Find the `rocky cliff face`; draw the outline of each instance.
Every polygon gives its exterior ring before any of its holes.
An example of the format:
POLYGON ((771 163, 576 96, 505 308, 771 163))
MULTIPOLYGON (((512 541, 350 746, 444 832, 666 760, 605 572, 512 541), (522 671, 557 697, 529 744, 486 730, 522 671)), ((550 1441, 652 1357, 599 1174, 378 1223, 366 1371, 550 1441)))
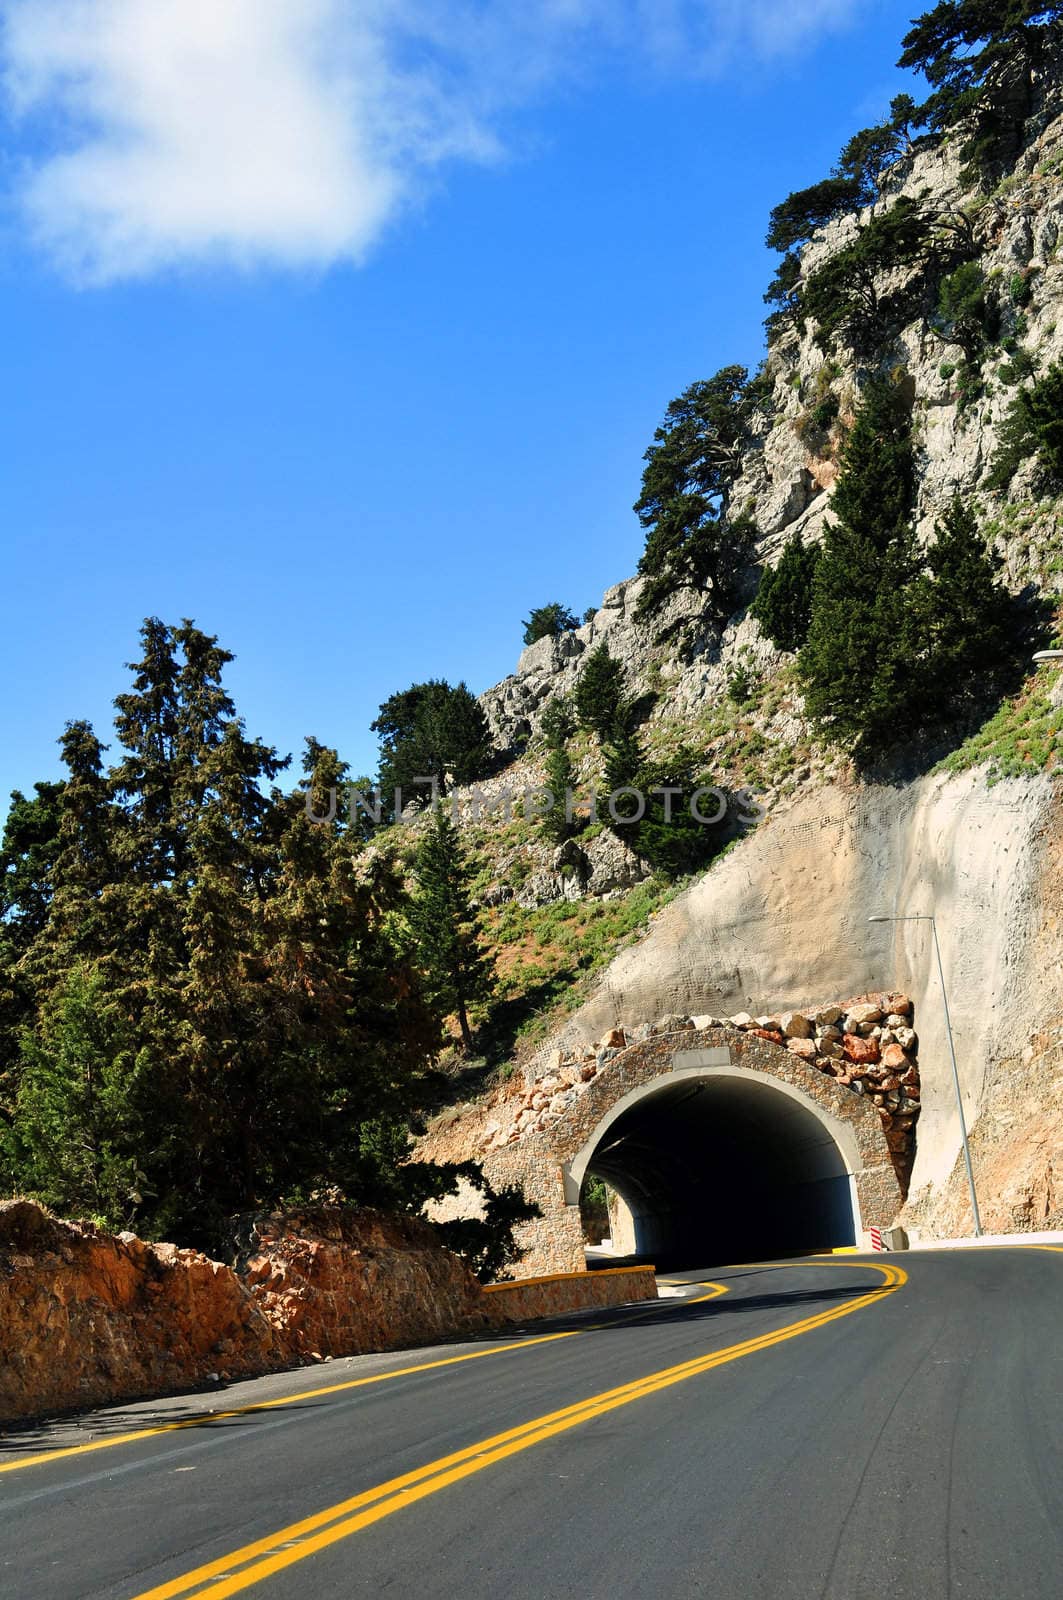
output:
MULTIPOLYGON (((872 913, 935 913, 951 992, 966 1110, 983 1163, 983 1210, 994 1227, 1042 1226, 1060 1218, 1061 1129, 1048 1100, 1058 1094, 1063 1006, 1063 931, 1060 926, 1063 818, 1054 748, 1031 766, 1031 776, 994 784, 985 767, 876 786, 862 784, 839 757, 814 746, 789 666, 742 610, 721 627, 691 591, 679 592, 653 627, 634 620, 640 579, 615 584, 588 625, 525 650, 514 674, 482 697, 499 746, 519 750, 535 735, 551 698, 572 691, 588 651, 604 640, 624 667, 629 691, 657 696, 644 734, 652 748, 680 732, 719 762, 721 779, 752 780, 749 760, 734 755, 736 725, 745 750, 782 752, 753 760, 752 778, 770 812, 766 821, 654 920, 643 939, 613 961, 584 1005, 562 1024, 525 1071, 524 1091, 540 1095, 558 1049, 579 1053, 609 1029, 672 1013, 776 1012, 827 995, 896 987, 912 995, 921 1018, 923 1103, 907 1221, 930 1234, 968 1226, 940 992, 925 922, 868 926, 872 913), (743 719, 716 717, 739 663, 769 690, 743 719)), ((918 519, 923 536, 956 493, 976 504, 1016 592, 1033 581, 1049 596, 1063 593, 1062 507, 1033 493, 1033 462, 1021 467, 1005 496, 990 491, 988 479, 1023 352, 1044 368, 1063 356, 1063 117, 1046 114, 1033 126, 1012 174, 988 197, 965 192, 954 146, 918 151, 897 175, 878 210, 906 196, 969 228, 1000 313, 999 346, 985 356, 981 392, 961 388, 958 353, 921 317, 900 330, 888 361, 912 397, 919 480, 918 519)), ((770 564, 792 533, 817 541, 828 516, 839 451, 865 373, 852 355, 826 355, 810 329, 781 336, 766 364, 773 402, 753 427, 732 501, 759 528, 759 559, 770 564)), ((805 278, 853 236, 857 218, 831 223, 806 250, 801 266, 805 278)), ((1048 745, 1056 742, 1063 682, 1046 672, 1044 703, 1048 745)), ((543 897, 596 892, 570 878, 540 885, 543 897)), ((903 284, 903 270, 879 286, 887 293, 903 284)))
MULTIPOLYGON (((1063 356, 1063 115, 1035 126, 1011 176, 989 197, 971 195, 960 179, 960 157, 951 144, 917 153, 886 192, 878 211, 906 196, 947 217, 968 216, 980 264, 1000 303, 999 352, 987 362, 984 394, 968 401, 956 381, 960 354, 920 317, 900 330, 889 359, 914 394, 919 473, 918 519, 924 535, 955 494, 977 497, 990 521, 1015 589, 1035 578, 1049 593, 1062 594, 1058 506, 1035 502, 1030 491, 1033 462, 1019 469, 1005 504, 986 487, 1003 419, 1015 391, 1005 379, 1016 351, 1030 353, 1045 367, 1063 356)), ((554 695, 571 691, 588 651, 604 641, 624 666, 632 689, 659 692, 658 719, 713 704, 724 694, 728 672, 741 656, 757 670, 770 670, 780 658, 741 612, 724 627, 714 625, 699 595, 679 590, 652 627, 633 619, 642 580, 632 578, 609 587, 592 621, 556 640, 546 638, 522 652, 516 672, 481 698, 493 732, 502 747, 518 747, 539 728, 542 713, 554 695), (662 634, 674 636, 686 624, 684 655, 657 642, 662 634)), ((770 413, 755 422, 731 503, 749 514, 760 533, 758 558, 770 564, 795 531, 807 542, 819 540, 829 509, 841 436, 852 415, 863 371, 852 356, 825 357, 811 324, 804 333, 788 332, 774 344, 765 370, 772 387, 770 413), (828 395, 837 401, 837 418, 824 429, 816 428, 814 410, 828 395)), ((805 279, 851 238, 868 212, 827 225, 806 250, 801 264, 805 279)), ((903 268, 881 282, 883 294, 903 284, 903 268)))

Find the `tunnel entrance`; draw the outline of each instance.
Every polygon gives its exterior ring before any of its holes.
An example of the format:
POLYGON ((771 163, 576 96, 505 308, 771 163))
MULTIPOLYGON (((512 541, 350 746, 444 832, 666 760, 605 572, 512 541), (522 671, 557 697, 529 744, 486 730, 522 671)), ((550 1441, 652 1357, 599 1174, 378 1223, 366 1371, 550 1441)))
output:
POLYGON ((669 1270, 783 1255, 856 1244, 859 1222, 850 1163, 824 1115, 805 1097, 760 1074, 710 1072, 655 1084, 620 1105, 579 1163, 587 1177, 601 1179, 624 1203, 614 1210, 614 1246, 622 1253, 669 1270))

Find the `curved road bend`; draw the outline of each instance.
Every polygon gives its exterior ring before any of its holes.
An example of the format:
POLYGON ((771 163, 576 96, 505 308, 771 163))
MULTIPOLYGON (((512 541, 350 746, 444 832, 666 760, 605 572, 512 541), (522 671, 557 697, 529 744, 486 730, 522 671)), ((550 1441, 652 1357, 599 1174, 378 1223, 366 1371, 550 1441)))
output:
POLYGON ((233 1386, 222 1395, 143 1403, 0 1439, 0 1593, 8 1600, 217 1600, 244 1593, 262 1600, 350 1600, 354 1595, 416 1600, 615 1600, 706 1595, 735 1600, 1057 1600, 1063 1589, 1063 1254, 1033 1247, 721 1268, 687 1275, 679 1298, 533 1328, 508 1340, 354 1359, 233 1386), (219 1414, 197 1422, 210 1402, 219 1414))

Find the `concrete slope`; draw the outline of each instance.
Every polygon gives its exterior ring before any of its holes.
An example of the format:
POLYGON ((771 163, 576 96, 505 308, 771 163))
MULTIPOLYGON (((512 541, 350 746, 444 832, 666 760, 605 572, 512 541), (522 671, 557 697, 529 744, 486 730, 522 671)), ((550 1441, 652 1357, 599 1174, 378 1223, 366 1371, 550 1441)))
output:
POLYGON ((929 930, 924 924, 869 926, 871 913, 933 912, 938 920, 968 1118, 978 1120, 989 1067, 1015 1053, 1059 1015, 1063 972, 1060 877, 1063 807, 1050 779, 1007 780, 988 787, 982 771, 952 777, 930 776, 903 787, 827 788, 805 793, 769 817, 654 921, 646 937, 612 962, 595 991, 547 1048, 597 1039, 614 1024, 632 1025, 671 1013, 756 1014, 880 988, 904 989, 915 1000, 924 1091, 912 1192, 943 1185, 954 1167, 959 1141, 940 995, 929 930))

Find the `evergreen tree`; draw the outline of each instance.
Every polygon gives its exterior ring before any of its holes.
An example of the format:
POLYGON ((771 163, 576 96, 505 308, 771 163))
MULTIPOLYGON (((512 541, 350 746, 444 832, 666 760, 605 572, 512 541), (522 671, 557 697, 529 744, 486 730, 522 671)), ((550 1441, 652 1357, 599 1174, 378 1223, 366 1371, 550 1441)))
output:
POLYGON ((988 486, 998 489, 1006 489, 1020 466, 1032 456, 1036 456, 1043 471, 1055 482, 1063 481, 1063 363, 1056 363, 1028 389, 1020 390, 1012 402, 1002 426, 988 486))
POLYGON ((523 625, 524 631, 523 638, 526 648, 544 637, 556 638, 565 632, 579 627, 580 619, 559 602, 554 601, 533 610, 523 625))
POLYGON ((646 454, 641 494, 634 508, 648 536, 637 571, 645 578, 636 613, 643 618, 657 614, 674 591, 686 587, 709 591, 718 615, 726 616, 756 533, 747 517, 728 518, 729 492, 740 470, 751 405, 748 373, 744 367, 730 366, 705 382, 695 383, 669 405, 666 416, 646 454))
POLYGON ((19 1078, 20 1033, 33 1014, 33 987, 24 966, 27 953, 48 923, 52 898, 51 874, 58 839, 62 782, 36 783, 32 797, 14 791, 0 846, 0 1133, 12 1116, 19 1078))
POLYGON ((917 107, 911 96, 902 93, 891 102, 889 117, 880 124, 861 131, 851 137, 842 150, 835 171, 842 178, 849 178, 858 185, 865 203, 874 200, 879 194, 882 177, 904 156, 912 150, 912 127, 922 121, 917 107))
POLYGON ((436 808, 422 836, 413 867, 417 887, 409 911, 409 921, 416 939, 420 961, 428 977, 430 992, 457 1018, 465 1051, 471 1052, 473 1044, 468 1008, 489 996, 492 984, 491 961, 479 945, 469 893, 471 876, 455 826, 441 806, 436 808))
POLYGON ((919 617, 927 670, 923 691, 927 707, 939 707, 944 686, 948 718, 985 699, 987 690, 1014 658, 1020 629, 1015 603, 1001 581, 1002 560, 987 547, 971 507, 957 496, 936 525, 935 537, 926 553, 927 574, 913 603, 919 617))
POLYGON ((806 242, 820 229, 836 218, 860 208, 869 199, 863 178, 850 173, 843 175, 837 174, 792 194, 776 206, 771 213, 766 243, 768 248, 785 253, 806 242))
POLYGON ((24 949, 47 923, 52 894, 50 873, 55 854, 60 820, 60 805, 63 788, 62 782, 37 782, 32 797, 27 797, 17 790, 13 792, 0 846, 0 922, 16 947, 24 949))
POLYGON ((595 733, 601 743, 608 743, 614 739, 627 721, 627 702, 624 691, 621 665, 610 654, 607 644, 602 643, 589 656, 574 690, 575 707, 582 727, 595 733))
POLYGON ((491 761, 490 730, 480 705, 463 682, 455 688, 444 681, 431 680, 396 694, 383 703, 371 729, 380 736, 379 786, 389 804, 396 789, 401 790, 403 808, 410 804, 421 806, 431 803, 432 789, 416 779, 436 778, 440 794, 446 794, 451 781, 460 787, 486 775, 491 761))
POLYGON ((751 613, 777 648, 795 654, 806 640, 810 623, 812 588, 821 554, 819 545, 807 545, 796 532, 787 541, 777 566, 763 571, 751 613))
POLYGON ((26 963, 46 992, 57 987, 73 964, 83 960, 95 961, 111 949, 116 919, 125 922, 125 908, 107 900, 107 891, 114 881, 125 816, 112 797, 111 786, 103 765, 104 748, 88 722, 69 722, 59 742, 67 777, 59 795, 57 832, 49 877, 51 892, 46 938, 39 937, 26 963))
POLYGON ((575 783, 575 768, 568 750, 568 741, 573 731, 572 715, 565 700, 558 698, 551 702, 543 716, 542 729, 547 748, 545 768, 545 785, 552 798, 550 807, 542 818, 541 827, 546 838, 555 844, 562 845, 576 830, 575 822, 569 818, 568 797, 575 783))
POLYGON ((59 992, 45 1005, 38 1030, 24 1035, 23 1060, 13 1126, 0 1144, 0 1171, 5 1166, 18 1185, 64 1215, 96 1217, 110 1228, 131 1227, 141 1213, 150 1179, 143 1169, 152 1167, 150 1100, 150 1080, 137 1056, 132 1030, 99 973, 75 967, 59 992))
POLYGON ((859 351, 876 352, 890 332, 912 314, 922 293, 922 276, 918 275, 909 283, 896 288, 888 288, 889 278, 900 268, 929 264, 939 249, 931 227, 934 220, 919 202, 903 195, 890 209, 864 223, 849 242, 833 252, 804 280, 800 293, 800 314, 817 325, 817 341, 825 347, 836 333, 843 332, 859 351))
MULTIPOLYGON (((9 1182, 122 1220, 134 1162, 141 1231, 208 1243, 232 1211, 338 1184, 352 1199, 373 1200, 396 1182, 377 1162, 392 1136, 408 1147, 410 1118, 440 1036, 438 1016, 424 996, 412 954, 396 932, 404 895, 393 871, 359 868, 357 830, 317 826, 307 817, 304 798, 267 791, 287 763, 245 733, 220 678, 230 655, 188 622, 175 629, 148 622, 132 688, 117 701, 121 759, 104 773, 100 744, 86 723, 70 724, 62 742, 68 776, 56 798, 57 823, 49 831, 47 893, 16 967, 27 988, 21 1063, 4 1081, 9 1182), (48 1164, 49 1131, 68 1114, 86 1157, 48 1164), (109 1144, 91 1131, 109 1120, 115 1133, 109 1144)), ((305 766, 316 795, 344 774, 337 756, 314 741, 305 766)), ((19 869, 26 877, 30 850, 23 825, 19 869)))
POLYGON ((935 540, 924 554, 917 548, 913 528, 914 481, 907 409, 896 389, 878 383, 867 391, 844 457, 833 504, 838 521, 827 526, 822 556, 813 583, 811 625, 798 661, 808 710, 827 734, 849 745, 860 759, 920 730, 943 727, 981 700, 1014 655, 1020 632, 1014 605, 999 580, 1000 562, 987 551, 972 511, 957 499, 938 523, 935 540))
POLYGON ((918 114, 936 134, 958 126, 965 132, 964 154, 972 171, 995 165, 1013 153, 1021 137, 1023 125, 1035 106, 1037 81, 1046 65, 1057 59, 1063 38, 1063 4, 1041 0, 942 0, 916 20, 904 39, 899 66, 924 73, 933 92, 918 114))
POLYGON ((798 661, 808 710, 823 730, 864 756, 877 742, 897 737, 912 711, 913 661, 919 649, 917 630, 905 593, 919 571, 913 528, 914 474, 908 410, 896 387, 880 382, 868 387, 846 447, 832 507, 837 520, 827 525, 822 554, 814 578, 811 623, 798 661))

